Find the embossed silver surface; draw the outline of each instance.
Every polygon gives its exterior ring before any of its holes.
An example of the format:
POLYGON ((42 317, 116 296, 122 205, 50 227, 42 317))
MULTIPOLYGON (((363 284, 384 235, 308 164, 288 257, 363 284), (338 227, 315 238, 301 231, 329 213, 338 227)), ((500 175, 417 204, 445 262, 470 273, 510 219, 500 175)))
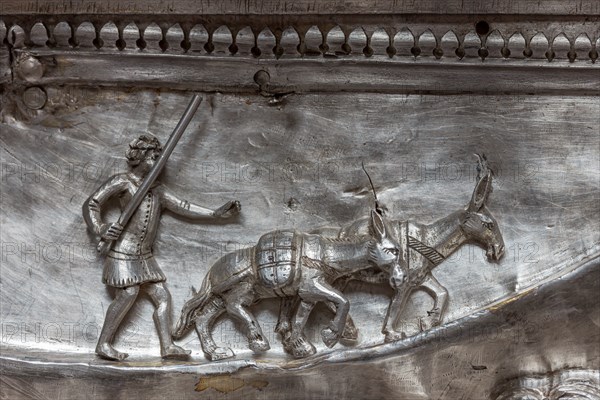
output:
MULTIPOLYGON (((81 8, 69 15, 28 17, 27 6, 10 2, 0 25, 0 36, 9 38, 0 49, 1 115, 1 367, 1 394, 7 398, 164 398, 306 398, 505 399, 522 393, 550 397, 576 389, 594 399, 600 360, 598 292, 600 142, 597 51, 598 47, 598 8, 593 1, 576 6, 553 2, 544 10, 530 2, 521 2, 522 16, 512 3, 495 13, 474 6, 450 17, 427 2, 410 16, 380 13, 315 15, 303 8, 296 16, 277 15, 276 6, 232 16, 181 17, 185 12, 151 16, 130 5, 138 15, 129 18, 108 1, 96 16, 81 8), (162 361, 151 301, 142 298, 133 306, 114 344, 131 355, 124 363, 98 359, 94 352, 107 307, 115 294, 102 286, 102 263, 81 215, 81 205, 96 188, 124 167, 124 150, 133 137, 149 132, 164 142, 194 90, 205 99, 166 167, 161 182, 186 199, 212 209, 231 199, 241 199, 244 208, 235 224, 218 221, 194 224, 173 214, 163 215, 153 251, 173 298, 173 320, 220 256, 255 245, 267 231, 292 229, 332 236, 368 214, 373 205, 372 193, 360 165, 365 162, 388 218, 428 225, 469 203, 477 178, 473 153, 485 153, 494 176, 488 207, 501 230, 505 249, 503 258, 490 264, 483 248, 466 244, 432 271, 432 275, 448 292, 447 308, 440 326, 422 325, 435 303, 427 293, 416 290, 408 301, 396 327, 408 337, 385 344, 381 330, 393 291, 388 285, 351 281, 344 291, 359 337, 329 349, 319 335, 334 316, 325 306, 316 306, 304 332, 316 348, 316 355, 296 361, 286 354, 275 328, 279 314, 279 300, 264 300, 252 310, 272 348, 261 356, 249 350, 243 327, 226 317, 216 321, 212 333, 215 341, 233 349, 236 358, 211 362, 204 357, 196 332, 191 331, 176 343, 193 351, 188 361, 162 361), (490 23, 486 34, 475 33, 475 21, 490 23), (289 42, 283 33, 288 25, 295 29, 289 42), (191 46, 187 52, 176 46, 184 40, 191 46)), ((115 202, 106 218, 116 220, 119 206, 115 202)))

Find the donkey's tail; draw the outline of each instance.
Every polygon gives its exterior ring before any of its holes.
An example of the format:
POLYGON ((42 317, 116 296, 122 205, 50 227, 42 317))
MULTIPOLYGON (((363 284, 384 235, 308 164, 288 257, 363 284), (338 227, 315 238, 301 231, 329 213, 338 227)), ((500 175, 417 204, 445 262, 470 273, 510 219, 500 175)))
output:
POLYGON ((208 273, 202 283, 200 290, 194 294, 194 296, 185 303, 183 307, 178 321, 174 330, 173 337, 175 339, 180 339, 187 331, 193 323, 196 312, 204 307, 212 297, 212 291, 209 274, 208 273))

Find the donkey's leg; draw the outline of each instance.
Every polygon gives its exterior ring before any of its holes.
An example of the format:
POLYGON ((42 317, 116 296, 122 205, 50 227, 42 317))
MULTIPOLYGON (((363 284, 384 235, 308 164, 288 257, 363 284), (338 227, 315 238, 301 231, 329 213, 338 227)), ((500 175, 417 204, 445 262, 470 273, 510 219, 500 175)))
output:
POLYGON ((253 285, 249 282, 242 282, 235 287, 222 294, 225 304, 227 312, 242 322, 246 325, 249 348, 254 351, 265 351, 270 349, 270 345, 265 337, 259 324, 253 314, 246 308, 254 302, 255 296, 253 285))
MULTIPOLYGON (((350 281, 354 280, 358 280, 362 282, 370 283, 379 285, 385 283, 389 280, 389 273, 372 268, 370 269, 364 270, 354 275, 352 275, 336 280, 333 285, 334 287, 342 292, 346 289, 350 281)), ((342 332, 341 340, 347 345, 353 345, 357 343, 358 339, 359 331, 354 322, 351 315, 349 314, 346 321, 343 333, 342 332)), ((336 309, 335 303, 327 302, 326 305, 335 315, 336 309)))
MULTIPOLYGON (((342 333, 341 338, 346 344, 356 344, 358 340, 358 336, 359 332, 350 314, 348 314, 345 324, 344 329, 342 333)), ((333 285, 337 289, 342 293, 346 289, 350 281, 351 281, 357 278, 353 276, 348 276, 341 279, 336 280, 333 285)), ((337 310, 335 304, 331 302, 327 302, 326 306, 335 314, 337 310)))
POLYGON ((446 288, 439 283, 431 273, 427 275, 426 280, 419 286, 433 298, 434 302, 433 308, 427 312, 428 316, 419 319, 419 324, 422 331, 429 329, 440 324, 448 303, 448 292, 446 288))
POLYGON ((336 306, 336 311, 334 319, 327 328, 323 329, 321 333, 324 343, 329 347, 333 347, 339 340, 344 328, 349 311, 350 304, 347 298, 339 291, 326 282, 323 276, 318 276, 310 278, 303 282, 299 295, 303 301, 314 303, 321 301, 327 302, 328 301, 333 302, 336 306))
POLYGON ((385 342, 391 342, 403 339, 406 335, 402 332, 396 332, 395 327, 396 323, 400 315, 404 309, 412 291, 407 286, 396 289, 387 311, 382 332, 385 336, 385 342))
POLYGON ((285 350, 296 358, 303 358, 316 353, 316 349, 313 344, 308 341, 304 334, 304 328, 312 310, 316 304, 312 302, 301 301, 297 308, 292 322, 291 333, 287 339, 283 342, 285 350))
MULTIPOLYGON (((348 314, 346 321, 340 340, 346 345, 353 345, 357 343, 359 331, 354 322, 350 314, 348 314)), ((334 315, 337 310, 335 303, 331 302, 326 302, 325 305, 334 315)))
MULTIPOLYGON (((299 300, 298 296, 293 298, 285 298, 281 300, 278 320, 275 328, 275 332, 280 334, 284 340, 291 334, 292 321, 294 317, 294 313, 298 306, 299 300)), ((348 315, 341 338, 347 344, 352 345, 356 343, 358 339, 358 330, 351 316, 348 315)), ((331 302, 324 302, 325 305, 334 315, 337 310, 335 303, 331 302)))
POLYGON ((213 361, 234 357, 234 353, 230 348, 224 347, 218 347, 214 341, 211 332, 212 325, 213 325, 217 318, 225 312, 225 304, 221 298, 213 296, 199 312, 195 319, 195 325, 197 334, 198 334, 203 351, 208 358, 213 361))
POLYGON ((280 304, 280 309, 277 323, 274 332, 280 334, 282 339, 285 341, 289 336, 291 332, 292 320, 299 303, 299 299, 296 295, 296 297, 286 297, 281 299, 280 304))

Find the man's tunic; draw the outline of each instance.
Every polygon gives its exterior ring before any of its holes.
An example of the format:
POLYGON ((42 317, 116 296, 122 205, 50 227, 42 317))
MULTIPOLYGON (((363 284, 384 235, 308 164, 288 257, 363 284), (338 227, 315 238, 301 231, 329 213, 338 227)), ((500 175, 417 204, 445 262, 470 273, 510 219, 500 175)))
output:
MULTIPOLYGON (((185 215, 189 208, 189 203, 178 199, 172 195, 160 183, 155 183, 148 192, 142 202, 125 227, 119 237, 114 243, 105 261, 102 282, 108 285, 121 288, 151 282, 161 282, 167 279, 153 257, 152 248, 156 235, 162 209, 166 207, 174 211, 185 215)), ((101 216, 101 210, 111 197, 119 196, 121 210, 129 203, 139 186, 129 174, 124 173, 112 177, 105 183, 91 196, 83 213, 89 217, 88 223, 99 236, 102 232, 103 226, 101 216)))

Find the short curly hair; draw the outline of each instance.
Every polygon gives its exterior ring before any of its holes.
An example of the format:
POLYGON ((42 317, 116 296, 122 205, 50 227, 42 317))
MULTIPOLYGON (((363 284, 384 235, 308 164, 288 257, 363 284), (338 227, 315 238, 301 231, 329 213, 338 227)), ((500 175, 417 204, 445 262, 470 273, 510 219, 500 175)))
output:
POLYGON ((146 158, 149 151, 162 152, 162 146, 157 138, 153 136, 149 135, 140 135, 139 137, 133 140, 129 143, 129 147, 126 153, 126 156, 128 164, 133 167, 138 165, 146 158))

